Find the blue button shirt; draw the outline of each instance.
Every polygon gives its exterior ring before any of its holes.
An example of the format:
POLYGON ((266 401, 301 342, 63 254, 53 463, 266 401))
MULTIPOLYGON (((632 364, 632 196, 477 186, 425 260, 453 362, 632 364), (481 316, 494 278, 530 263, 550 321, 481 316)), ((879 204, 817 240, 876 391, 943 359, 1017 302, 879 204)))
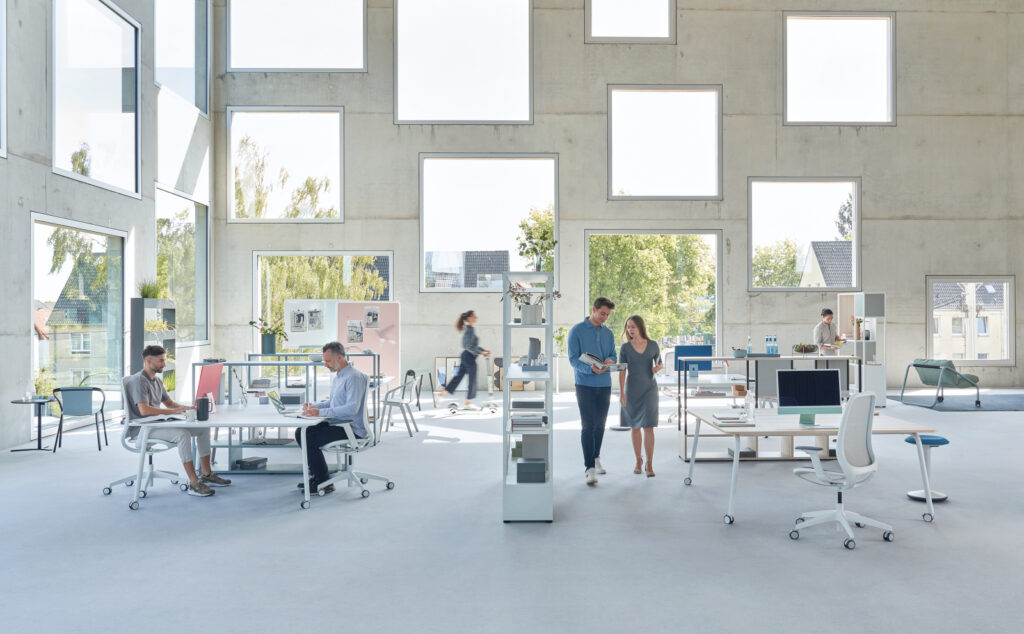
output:
POLYGON ((315 404, 319 411, 319 415, 325 418, 330 422, 351 422, 353 431, 360 438, 366 437, 367 429, 366 400, 368 377, 350 364, 336 373, 332 380, 330 397, 315 404))
POLYGON ((584 353, 589 353, 601 359, 617 361, 615 339, 611 330, 603 325, 595 327, 590 321, 589 317, 572 327, 568 336, 568 353, 570 362, 574 370, 576 385, 596 387, 611 387, 611 371, 595 375, 590 366, 578 359, 584 353))

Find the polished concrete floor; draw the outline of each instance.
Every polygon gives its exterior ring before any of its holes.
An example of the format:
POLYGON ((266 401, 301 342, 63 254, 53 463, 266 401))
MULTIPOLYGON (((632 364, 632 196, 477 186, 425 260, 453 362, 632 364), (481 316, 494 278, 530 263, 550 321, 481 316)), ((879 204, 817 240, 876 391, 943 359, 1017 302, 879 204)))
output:
MULTIPOLYGON (((218 632, 350 631, 355 632, 770 632, 815 631, 1003 632, 1019 628, 1024 506, 1020 449, 1024 444, 1024 412, 940 413, 890 402, 886 414, 933 425, 952 442, 933 453, 934 486, 950 495, 930 524, 920 520, 924 505, 908 500, 903 492, 921 486, 914 448, 899 438, 877 438, 878 477, 847 495, 847 507, 895 525, 896 541, 886 544, 875 529, 861 529, 854 552, 843 549, 841 535, 828 528, 809 529, 797 542, 787 538, 793 520, 800 512, 832 506, 830 492, 795 478, 790 462, 741 464, 735 525, 723 525, 730 464, 698 463, 693 486, 682 486, 685 464, 676 457, 677 432, 664 424, 658 430, 654 479, 634 475, 628 433, 607 431, 602 455, 608 472, 594 488, 584 482, 574 395, 562 393, 557 400, 555 443, 555 521, 550 524, 504 524, 501 520, 499 417, 428 410, 418 415, 421 432, 410 438, 401 427, 388 433, 382 444, 358 458, 359 468, 392 476, 398 486, 390 492, 373 483, 369 499, 344 488, 300 511, 294 476, 240 476, 210 499, 191 498, 159 482, 137 512, 128 509, 129 490, 102 495, 103 484, 134 470, 134 458, 115 441, 100 454, 91 428, 73 431, 57 454, 29 452, 0 454, 0 621, 4 632, 168 632, 197 627, 218 632)), ((281 459, 295 450, 264 450, 263 455, 281 459)), ((175 469, 174 456, 159 455, 160 466, 175 469)))

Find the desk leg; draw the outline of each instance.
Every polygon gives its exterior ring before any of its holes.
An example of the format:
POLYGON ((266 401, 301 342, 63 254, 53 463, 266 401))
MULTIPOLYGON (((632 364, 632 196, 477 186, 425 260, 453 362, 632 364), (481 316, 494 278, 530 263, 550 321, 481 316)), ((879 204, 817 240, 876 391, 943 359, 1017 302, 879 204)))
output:
POLYGON ((133 499, 129 505, 129 509, 136 510, 139 508, 139 502, 144 474, 146 454, 145 448, 148 444, 149 431, 145 425, 142 425, 140 431, 138 445, 140 449, 138 462, 137 475, 135 481, 135 487, 133 499))
POLYGON ((12 449, 11 452, 34 451, 49 451, 51 447, 43 447, 41 443, 41 416, 44 403, 35 403, 37 422, 37 447, 31 448, 12 449))
POLYGON ((695 432, 690 455, 690 462, 687 476, 684 480, 684 484, 688 485, 692 484, 692 478, 697 450, 697 447, 699 439, 699 432, 701 423, 701 419, 697 416, 695 424, 695 432))
POLYGON ((919 463, 926 496, 927 506, 927 511, 922 516, 925 522, 932 522, 934 518, 934 509, 930 484, 922 442, 919 434, 915 433, 914 436, 919 459, 919 463))
POLYGON ((734 523, 734 497, 738 473, 738 468, 740 460, 741 446, 741 438, 738 434, 734 436, 735 443, 734 446, 732 471, 731 476, 728 509, 723 518, 725 524, 730 525, 734 523))
POLYGON ((310 488, 309 471, 307 453, 307 432, 308 426, 303 425, 300 430, 301 444, 302 476, 304 500, 300 504, 301 509, 308 509, 310 505, 310 488))

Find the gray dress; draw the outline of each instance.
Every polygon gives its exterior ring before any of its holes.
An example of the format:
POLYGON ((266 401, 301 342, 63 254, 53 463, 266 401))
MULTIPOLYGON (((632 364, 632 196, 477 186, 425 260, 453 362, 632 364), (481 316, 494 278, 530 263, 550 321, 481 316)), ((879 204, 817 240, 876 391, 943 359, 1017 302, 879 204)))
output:
POLYGON ((658 406, 659 394, 652 368, 661 361, 659 346, 654 341, 648 341, 646 348, 642 354, 638 353, 629 342, 622 345, 619 357, 619 363, 628 363, 628 372, 625 384, 625 391, 627 399, 627 405, 621 409, 621 426, 637 429, 654 427, 658 426, 658 406))

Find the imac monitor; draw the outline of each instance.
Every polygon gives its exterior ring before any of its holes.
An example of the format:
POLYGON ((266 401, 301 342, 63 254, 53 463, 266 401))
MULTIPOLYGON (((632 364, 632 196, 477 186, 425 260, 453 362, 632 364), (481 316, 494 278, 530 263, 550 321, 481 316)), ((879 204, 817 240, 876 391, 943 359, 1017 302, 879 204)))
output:
POLYGON ((777 378, 779 405, 778 414, 800 414, 800 424, 815 425, 814 414, 842 413, 840 394, 839 369, 825 369, 803 370, 779 369, 777 373, 777 378))

